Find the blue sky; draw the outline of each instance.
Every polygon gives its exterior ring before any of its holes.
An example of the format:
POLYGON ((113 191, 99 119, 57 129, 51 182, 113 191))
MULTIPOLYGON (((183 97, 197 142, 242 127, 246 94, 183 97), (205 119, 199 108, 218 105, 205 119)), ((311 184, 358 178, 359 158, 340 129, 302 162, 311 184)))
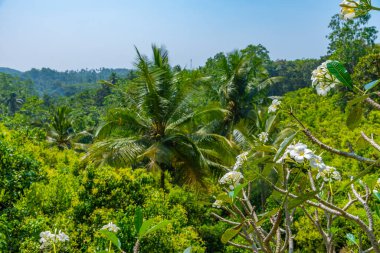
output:
MULTIPOLYGON (((148 54, 152 43, 165 45, 170 53, 171 63, 189 67, 191 59, 194 66, 203 65, 206 59, 221 51, 228 52, 234 49, 243 48, 249 44, 263 44, 270 52, 272 59, 290 59, 318 57, 326 53, 327 41, 325 37, 329 31, 327 27, 331 16, 339 11, 339 0, 133 0, 0 0, 0 65, 26 71, 31 68, 49 67, 58 70, 107 67, 131 67, 135 57, 134 44, 144 53, 148 54)), ((380 24, 380 13, 373 13, 370 25, 380 24)))

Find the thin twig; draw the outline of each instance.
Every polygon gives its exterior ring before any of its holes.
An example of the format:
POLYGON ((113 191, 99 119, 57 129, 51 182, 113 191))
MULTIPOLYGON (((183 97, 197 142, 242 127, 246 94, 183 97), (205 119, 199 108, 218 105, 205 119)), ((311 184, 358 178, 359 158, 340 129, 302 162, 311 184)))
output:
POLYGON ((380 145, 376 143, 373 139, 368 137, 364 132, 361 132, 362 137, 372 146, 379 151, 380 151, 380 145))
POLYGON ((378 110, 380 110, 380 104, 379 104, 370 98, 369 97, 365 99, 366 102, 371 105, 378 110))

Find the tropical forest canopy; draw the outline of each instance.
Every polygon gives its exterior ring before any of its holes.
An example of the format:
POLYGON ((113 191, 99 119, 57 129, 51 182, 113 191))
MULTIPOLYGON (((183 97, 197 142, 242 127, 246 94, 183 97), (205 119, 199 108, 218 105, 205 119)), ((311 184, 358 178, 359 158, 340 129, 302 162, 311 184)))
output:
POLYGON ((46 68, 22 72, 7 68, 0 68, 0 252, 261 252, 380 252, 380 131, 380 47, 375 43, 379 27, 369 27, 370 14, 379 15, 377 7, 367 0, 347 1, 341 3, 341 14, 332 17, 329 27, 327 54, 317 59, 273 60, 264 45, 249 45, 245 48, 213 55, 200 68, 190 69, 170 65, 170 49, 154 44, 150 55, 142 55, 137 47, 134 69, 104 69, 61 72, 46 68))

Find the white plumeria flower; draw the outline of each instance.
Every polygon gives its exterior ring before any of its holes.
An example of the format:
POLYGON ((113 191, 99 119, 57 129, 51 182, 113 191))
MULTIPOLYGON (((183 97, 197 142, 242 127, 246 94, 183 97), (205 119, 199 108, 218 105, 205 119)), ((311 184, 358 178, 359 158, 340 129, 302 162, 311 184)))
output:
POLYGON ((355 18, 356 15, 355 10, 359 5, 356 1, 349 0, 345 0, 340 4, 341 8, 341 17, 345 20, 347 20, 355 18))
POLYGON ((341 180, 341 176, 339 172, 334 167, 326 166, 326 168, 322 170, 318 173, 316 177, 317 179, 321 178, 326 182, 331 182, 334 180, 339 181, 341 180))
POLYGON ((40 239, 39 241, 41 244, 40 248, 42 249, 47 248, 51 245, 52 241, 53 237, 54 239, 54 234, 53 234, 49 231, 45 231, 40 233, 40 239))
POLYGON ((221 200, 217 200, 211 205, 216 208, 221 208, 221 207, 223 203, 223 201, 221 200))
POLYGON ((268 141, 268 133, 266 132, 261 132, 258 136, 260 142, 265 143, 268 141))
POLYGON ((268 109, 268 113, 275 112, 277 111, 281 103, 282 102, 277 99, 273 99, 275 100, 272 100, 272 104, 270 105, 268 109))
POLYGON ((233 171, 235 171, 243 165, 244 161, 248 160, 247 159, 248 152, 243 152, 243 153, 239 155, 236 157, 236 161, 233 167, 233 171))
POLYGON ((316 91, 318 95, 323 96, 327 96, 328 92, 336 85, 332 86, 334 85, 326 85, 322 83, 316 85, 316 91))
POLYGON ((234 187, 244 178, 242 174, 242 173, 235 171, 231 171, 227 173, 219 180, 220 185, 221 184, 228 184, 233 187, 234 187))
POLYGON ((312 79, 312 86, 316 88, 317 94, 322 96, 326 96, 330 90, 334 88, 335 86, 336 85, 340 83, 332 74, 328 71, 327 66, 328 63, 332 61, 329 60, 324 62, 313 71, 312 74, 311 81, 312 79))
POLYGON ((64 233, 60 231, 59 231, 58 235, 55 236, 59 239, 58 240, 62 242, 69 241, 69 239, 68 235, 67 235, 64 233))
POLYGON ((310 162, 310 166, 315 169, 318 169, 320 171, 325 169, 326 167, 326 166, 323 161, 321 157, 316 155, 315 155, 308 161, 310 162))
POLYGON ((54 244, 58 242, 64 242, 69 241, 69 237, 64 233, 60 230, 58 234, 51 233, 50 231, 45 231, 40 233, 40 240, 39 240, 41 244, 40 248, 43 249, 49 248, 50 247, 54 244))
POLYGON ((276 163, 283 163, 286 158, 289 158, 289 153, 294 150, 295 145, 289 145, 286 149, 284 153, 281 158, 276 161, 276 163))
POLYGON ((308 149, 306 145, 302 143, 297 143, 297 144, 291 147, 292 148, 289 153, 290 157, 294 159, 297 163, 301 163, 304 162, 305 159, 310 160, 314 155, 314 153, 309 149, 308 149))
POLYGON ((111 222, 109 223, 108 224, 103 226, 101 229, 103 230, 107 230, 111 232, 117 233, 120 229, 120 228, 116 226, 116 225, 111 222))

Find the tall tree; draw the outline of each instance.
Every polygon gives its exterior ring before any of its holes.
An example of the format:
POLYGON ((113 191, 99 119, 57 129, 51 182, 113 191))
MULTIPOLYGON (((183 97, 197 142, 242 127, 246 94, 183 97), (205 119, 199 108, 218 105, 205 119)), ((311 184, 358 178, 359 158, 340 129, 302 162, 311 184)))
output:
POLYGON ((268 51, 260 45, 256 46, 251 45, 240 51, 237 50, 226 55, 222 53, 216 55, 213 59, 209 59, 205 67, 207 71, 217 83, 211 85, 218 87, 218 93, 217 95, 222 107, 230 113, 224 119, 220 126, 220 133, 224 136, 231 138, 234 126, 242 119, 254 119, 253 103, 258 103, 260 99, 266 97, 263 92, 269 86, 281 79, 277 77, 268 78, 268 73, 265 67, 269 62, 268 51))
POLYGON ((360 58, 369 53, 374 49, 374 43, 377 37, 377 29, 373 26, 370 27, 366 26, 370 18, 369 14, 357 18, 352 20, 342 20, 338 14, 337 14, 332 17, 329 26, 331 32, 327 37, 329 41, 328 49, 328 53, 331 59, 338 60, 344 63, 350 72, 353 72, 354 67, 358 62, 360 58))
POLYGON ((99 164, 106 163, 114 166, 137 165, 146 164, 149 169, 157 169, 161 171, 161 186, 164 187, 165 179, 165 173, 171 173, 177 183, 202 183, 203 176, 207 174, 210 168, 220 167, 217 162, 225 157, 227 152, 219 152, 221 148, 204 145, 211 140, 218 140, 210 143, 216 145, 218 141, 228 143, 221 136, 204 133, 200 121, 194 124, 198 118, 203 118, 205 114, 214 113, 224 114, 221 110, 217 108, 198 113, 190 110, 189 105, 188 90, 192 83, 183 84, 184 80, 180 72, 174 72, 169 64, 168 53, 165 49, 153 46, 153 57, 151 61, 137 50, 137 59, 136 64, 138 77, 135 81, 135 87, 138 91, 138 97, 130 99, 131 105, 127 108, 121 108, 113 110, 106 121, 99 129, 96 135, 99 141, 95 143, 86 155, 85 159, 99 164))

